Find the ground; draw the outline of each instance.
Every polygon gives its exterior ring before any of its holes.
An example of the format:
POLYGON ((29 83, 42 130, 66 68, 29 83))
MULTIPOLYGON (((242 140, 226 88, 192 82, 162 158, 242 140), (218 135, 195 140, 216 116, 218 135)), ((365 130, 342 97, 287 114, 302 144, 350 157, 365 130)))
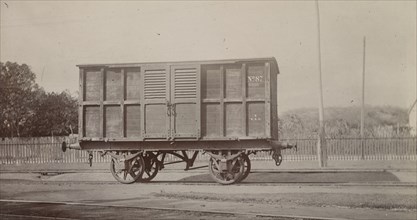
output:
MULTIPOLYGON (((328 169, 279 169, 274 170, 262 161, 254 161, 254 170, 245 181, 240 184, 227 186, 216 184, 210 180, 206 170, 187 172, 176 169, 163 170, 153 182, 145 184, 141 183, 126 185, 116 183, 109 172, 103 172, 99 169, 75 173, 58 174, 52 173, 45 175, 37 173, 20 173, 3 171, 0 175, 0 197, 2 201, 9 200, 41 201, 48 202, 68 202, 101 206, 120 206, 133 208, 137 207, 164 208, 170 209, 162 212, 142 211, 140 213, 150 218, 165 219, 180 218, 194 218, 207 219, 217 215, 201 212, 203 211, 226 212, 240 213, 247 219, 258 218, 256 214, 268 215, 293 216, 311 216, 323 218, 368 219, 417 219, 417 197, 415 161, 408 162, 392 161, 389 166, 386 160, 383 166, 374 166, 367 164, 368 168, 352 167, 345 169, 336 166, 328 169), (200 212, 192 214, 183 210, 195 210, 200 212)), ((72 211, 70 216, 85 218, 86 210, 78 208, 77 204, 72 204, 71 208, 66 208, 72 211)), ((131 213, 140 212, 136 209, 125 212, 118 212, 129 220, 131 213)), ((11 210, 11 205, 2 203, 1 214, 11 210)), ((216 218, 236 219, 235 216, 220 215, 216 218)), ((95 215, 111 216, 105 212, 100 212, 95 215)), ((19 207, 23 210, 31 210, 26 207, 19 207)))

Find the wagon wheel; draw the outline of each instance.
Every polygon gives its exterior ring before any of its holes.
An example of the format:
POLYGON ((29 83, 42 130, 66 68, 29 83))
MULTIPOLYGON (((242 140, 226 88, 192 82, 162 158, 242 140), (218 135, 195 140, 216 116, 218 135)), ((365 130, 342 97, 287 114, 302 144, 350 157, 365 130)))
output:
POLYGON ((156 156, 156 155, 151 154, 147 154, 144 158, 144 162, 145 166, 144 167, 144 171, 143 175, 139 177, 137 181, 140 182, 148 182, 152 180, 157 174, 160 169, 160 164, 156 156))
POLYGON ((144 162, 143 157, 140 155, 130 160, 124 161, 121 162, 116 159, 112 158, 110 165, 110 170, 113 176, 117 181, 121 183, 128 184, 135 182, 142 175, 144 171, 144 162))
POLYGON ((215 158, 210 158, 209 163, 209 171, 212 178, 217 182, 225 185, 232 184, 239 181, 244 172, 244 164, 243 160, 241 156, 238 156, 238 157, 234 159, 229 162, 230 164, 227 170, 221 170, 220 167, 219 160, 213 159, 215 158))
POLYGON ((251 170, 251 163, 249 158, 247 154, 241 154, 244 165, 244 171, 242 175, 238 181, 236 182, 240 182, 247 178, 247 177, 249 174, 251 170))

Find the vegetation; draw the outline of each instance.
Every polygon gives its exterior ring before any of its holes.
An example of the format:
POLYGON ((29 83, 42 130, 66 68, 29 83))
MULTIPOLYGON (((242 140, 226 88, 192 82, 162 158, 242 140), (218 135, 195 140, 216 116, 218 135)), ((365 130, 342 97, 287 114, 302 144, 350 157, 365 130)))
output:
POLYGON ((29 66, 25 64, 19 64, 10 62, 0 63, 1 70, 0 79, 0 137, 20 137, 66 135, 71 134, 71 128, 76 134, 78 125, 77 106, 77 100, 66 91, 60 93, 46 92, 35 83, 36 75, 31 70, 29 66))
MULTIPOLYGON (((366 106, 365 123, 365 137, 388 137, 406 135, 408 134, 408 128, 407 124, 408 120, 407 110, 402 108, 389 106, 379 107, 366 106)), ((286 112, 280 116, 279 123, 281 137, 288 138, 302 138, 315 137, 318 131, 318 109, 298 109, 292 111, 286 112)), ((360 134, 360 107, 334 107, 325 109, 325 125, 326 135, 329 137, 358 137, 360 134)))
MULTIPOLYGON (((71 96, 69 92, 65 91, 59 93, 51 92, 46 92, 35 83, 36 76, 26 64, 19 64, 10 62, 0 63, 1 68, 0 81, 0 137, 13 137, 52 136, 67 135, 71 133, 77 133, 78 124, 77 103, 75 97, 71 96)), ((388 106, 382 107, 373 107, 367 106, 366 110, 365 131, 366 136, 370 137, 393 136, 408 134, 407 123, 408 118, 406 109, 388 106)), ((280 137, 285 138, 305 138, 316 137, 318 129, 318 114, 317 109, 297 109, 280 115, 279 124, 280 137)), ((325 109, 325 123, 326 135, 330 137, 355 137, 359 136, 360 130, 360 107, 335 107, 325 109)))

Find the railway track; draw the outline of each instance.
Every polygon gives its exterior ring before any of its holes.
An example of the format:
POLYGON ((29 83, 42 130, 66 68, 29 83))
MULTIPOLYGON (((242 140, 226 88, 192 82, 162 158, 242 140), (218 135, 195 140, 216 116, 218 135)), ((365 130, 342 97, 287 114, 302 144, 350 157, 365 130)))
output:
POLYGON ((302 219, 356 219, 360 216, 377 217, 381 219, 409 219, 412 214, 406 209, 399 213, 390 209, 386 211, 375 209, 350 209, 351 202, 346 203, 336 198, 350 194, 357 195, 350 198, 359 203, 367 202, 362 197, 373 199, 377 198, 381 199, 392 198, 399 200, 397 194, 406 195, 415 190, 416 185, 403 183, 360 183, 361 187, 356 187, 358 183, 243 183, 230 186, 224 186, 216 183, 163 181, 155 181, 148 183, 135 183, 128 185, 107 181, 44 181, 22 180, 3 180, 2 185, 3 200, 0 200, 0 219, 49 219, 57 217, 63 219, 82 219, 86 218, 101 219, 138 219, 131 216, 146 216, 142 219, 279 219, 287 220, 302 219), (321 196, 318 203, 311 203, 306 200, 313 195, 317 196, 323 193, 328 195, 321 196), (113 215, 122 212, 131 213, 125 217, 113 215), (262 195, 276 192, 276 195, 266 198, 262 195), (227 194, 232 190, 233 199, 227 194), (335 202, 326 202, 325 198, 335 202), (298 204, 298 200, 307 202, 298 204), (23 192, 15 192, 16 188, 23 192), (79 213, 75 217, 72 212, 79 213), (255 193, 246 195, 249 191, 255 193), (108 218, 101 218, 104 214, 108 218), (246 202, 241 202, 244 197, 246 202), (289 196, 289 200, 283 199, 289 196), (388 213, 388 217, 384 216, 388 213))
MULTIPOLYGON (((234 186, 295 186, 341 186, 345 187, 366 186, 391 187, 417 187, 417 183, 399 182, 354 182, 348 183, 328 182, 324 183, 318 182, 287 182, 283 183, 271 182, 241 182, 243 183, 234 184, 234 186)), ((56 180, 52 181, 44 180, 28 180, 10 179, 5 180, 0 180, 0 181, 11 182, 26 183, 30 184, 35 182, 45 184, 52 184, 56 185, 69 184, 77 184, 100 185, 122 185, 121 183, 109 181, 78 181, 70 180, 60 181, 56 180)), ((174 185, 207 186, 219 186, 219 184, 214 182, 197 182, 175 181, 154 181, 147 183, 133 183, 133 185, 169 185, 176 186, 174 185)))
MULTIPOLYGON (((389 169, 385 169, 379 168, 381 169, 283 169, 279 170, 271 169, 252 169, 250 173, 311 173, 352 173, 383 172, 391 172, 395 171, 408 172, 415 172, 415 169, 403 169, 405 168, 400 169, 396 168, 389 169)), ((21 170, 0 170, 0 173, 46 173, 55 174, 78 173, 109 173, 108 169, 64 169, 56 169, 58 170, 50 169, 46 169, 34 170, 25 169, 21 170)), ((186 171, 182 169, 167 169, 167 168, 162 171, 162 173, 206 173, 204 169, 197 170, 197 169, 186 171)))
MULTIPOLYGON (((294 170, 282 171, 260 170, 256 170, 251 173, 249 178, 240 183, 236 183, 237 186, 339 186, 347 187, 352 186, 371 186, 404 187, 416 187, 417 183, 410 178, 401 181, 394 176, 390 171, 380 170, 294 170)), ((32 170, 34 171, 10 172, 0 172, 0 181, 15 182, 41 182, 45 184, 87 184, 110 185, 120 185, 120 183, 114 180, 107 171, 94 170, 87 172, 82 172, 75 170, 32 170), (82 175, 81 179, 78 174, 82 175)), ((165 172, 161 172, 159 177, 148 183, 132 183, 135 184, 167 185, 194 185, 209 186, 218 184, 211 179, 208 174, 193 171, 189 172, 181 170, 168 170, 165 172)), ((412 171, 402 171, 406 174, 412 171)))
MULTIPOLYGON (((91 203, 67 202, 41 201, 21 200, 0 200, 0 203, 3 208, 0 211, 0 216, 4 219, 57 219, 61 220, 84 219, 88 219, 95 215, 102 215, 99 213, 94 213, 94 210, 99 211, 105 209, 107 216, 100 216, 100 219, 113 219, 113 216, 107 213, 117 213, 117 210, 123 210, 132 213, 136 212, 141 213, 147 213, 149 216, 141 216, 141 218, 150 218, 155 217, 159 219, 161 218, 158 216, 151 216, 155 213, 163 214, 168 213, 170 214, 164 216, 168 219, 176 218, 185 219, 196 217, 214 217, 224 219, 270 219, 293 220, 343 220, 343 218, 333 218, 312 216, 292 215, 283 215, 271 214, 255 213, 215 211, 175 208, 140 206, 111 205, 107 205, 91 203), (60 216, 61 215, 65 215, 66 210, 80 213, 80 215, 60 216), (90 212, 89 216, 81 216, 84 211, 90 212), (37 213, 30 213, 31 208, 37 209, 37 213), (59 212, 53 212, 49 210, 59 209, 59 212), (30 210, 28 211, 21 211, 23 210, 30 210)), ((125 219, 134 219, 132 218, 125 218, 119 215, 117 217, 125 219)))

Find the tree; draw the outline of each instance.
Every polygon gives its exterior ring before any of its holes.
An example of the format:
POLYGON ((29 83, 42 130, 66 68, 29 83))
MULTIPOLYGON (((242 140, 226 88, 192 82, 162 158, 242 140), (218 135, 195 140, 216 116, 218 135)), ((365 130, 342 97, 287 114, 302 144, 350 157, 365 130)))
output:
POLYGON ((34 114, 33 110, 33 99, 34 91, 38 90, 39 88, 35 81, 36 75, 31 70, 29 66, 25 64, 20 65, 16 63, 9 62, 3 63, 0 62, 1 71, 0 76, 0 112, 1 116, 0 121, 0 136, 19 136, 26 135, 27 125, 28 119, 34 114))
POLYGON ((29 65, 9 62, 3 63, 0 62, 1 67, 0 82, 0 137, 27 136, 25 137, 36 136, 67 135, 72 132, 76 133, 78 125, 77 102, 66 90, 60 93, 47 93, 35 83, 36 75, 30 69, 29 65))
POLYGON ((77 100, 70 95, 68 91, 64 91, 60 93, 51 92, 53 93, 44 93, 39 96, 35 105, 34 110, 36 117, 33 117, 31 122, 37 129, 32 132, 32 136, 44 136, 63 135, 67 135, 73 132, 76 133, 77 131, 78 118, 77 105, 77 100))

